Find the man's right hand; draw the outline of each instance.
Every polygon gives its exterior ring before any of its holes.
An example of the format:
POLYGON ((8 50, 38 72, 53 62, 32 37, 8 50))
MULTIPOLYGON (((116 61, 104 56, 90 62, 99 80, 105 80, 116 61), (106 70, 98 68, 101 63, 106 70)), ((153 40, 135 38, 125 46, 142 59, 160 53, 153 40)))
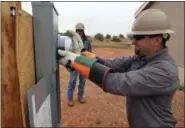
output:
POLYGON ((81 53, 83 54, 81 55, 83 55, 90 58, 96 59, 96 55, 94 53, 86 51, 85 51, 81 53))
POLYGON ((97 59, 97 62, 102 64, 103 66, 105 63, 105 59, 102 58, 97 56, 93 53, 91 52, 85 51, 81 53, 82 55, 92 59, 97 59))

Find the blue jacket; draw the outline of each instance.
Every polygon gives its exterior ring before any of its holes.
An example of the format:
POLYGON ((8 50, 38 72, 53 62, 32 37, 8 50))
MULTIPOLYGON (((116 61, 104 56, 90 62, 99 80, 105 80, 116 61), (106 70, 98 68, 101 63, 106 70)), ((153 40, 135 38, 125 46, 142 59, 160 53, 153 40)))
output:
POLYGON ((84 42, 83 40, 84 46, 84 47, 87 51, 92 52, 92 48, 91 43, 89 40, 85 40, 84 42))

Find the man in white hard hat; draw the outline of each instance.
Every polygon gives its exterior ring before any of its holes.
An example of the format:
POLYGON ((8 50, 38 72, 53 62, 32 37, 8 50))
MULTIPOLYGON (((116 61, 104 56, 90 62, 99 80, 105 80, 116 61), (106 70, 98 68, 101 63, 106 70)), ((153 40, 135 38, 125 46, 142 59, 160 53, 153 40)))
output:
POLYGON ((170 39, 170 37, 173 32, 170 25, 167 15, 159 9, 149 9, 142 12, 135 21, 132 28, 132 32, 128 34, 133 41, 133 45, 135 45, 135 56, 122 57, 111 59, 106 60, 98 57, 94 54, 89 52, 83 52, 84 55, 75 54, 67 51, 59 50, 58 52, 61 57, 61 64, 65 66, 65 62, 69 60, 71 61, 71 67, 103 89, 104 91, 115 95, 126 96, 127 98, 127 110, 128 120, 130 127, 137 128, 174 128, 176 124, 176 121, 173 115, 171 108, 172 99, 176 91, 179 87, 179 80, 177 67, 176 63, 173 59, 168 52, 168 48, 165 43, 170 39))
MULTIPOLYGON (((74 106, 74 100, 73 95, 76 84, 77 78, 79 76, 78 94, 78 101, 83 104, 83 103, 87 102, 86 101, 84 97, 85 85, 86 80, 84 76, 80 74, 76 71, 72 71, 71 73, 70 71, 70 77, 69 82, 67 95, 68 97, 68 106, 70 107, 74 106)), ((80 36, 82 41, 83 41, 83 45, 84 49, 88 50, 86 51, 92 52, 91 42, 90 44, 90 42, 85 34, 85 27, 83 23, 79 22, 80 23, 77 23, 75 27, 76 31, 80 36)), ((73 46, 76 47, 78 46, 73 46)))

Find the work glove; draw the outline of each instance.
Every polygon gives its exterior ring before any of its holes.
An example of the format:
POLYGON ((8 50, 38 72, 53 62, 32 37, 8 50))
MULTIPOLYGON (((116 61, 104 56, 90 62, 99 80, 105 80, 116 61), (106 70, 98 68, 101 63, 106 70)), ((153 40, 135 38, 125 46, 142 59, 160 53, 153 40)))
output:
POLYGON ((87 57, 95 59, 96 57, 96 55, 94 53, 90 52, 89 52, 85 50, 85 51, 82 52, 82 56, 83 55, 87 57))
POLYGON ((73 67, 72 69, 72 64, 73 64, 76 57, 80 55, 78 55, 76 54, 68 51, 62 50, 60 50, 62 49, 58 50, 59 62, 59 64, 62 64, 65 68, 66 66, 66 69, 70 72, 74 71, 73 67))
POLYGON ((91 68, 93 63, 97 60, 93 59, 91 59, 84 56, 79 55, 81 54, 76 54, 71 52, 62 50, 58 50, 58 53, 60 57, 59 62, 59 64, 61 64, 67 68, 69 72, 70 71, 71 71, 75 70, 80 72, 84 77, 88 78, 89 76, 90 68, 91 68))
POLYGON ((82 50, 83 52, 84 48, 84 45, 82 40, 78 33, 75 32, 71 30, 69 30, 66 32, 70 35, 69 36, 72 40, 73 44, 73 48, 72 52, 75 53, 80 54, 82 50))
POLYGON ((89 58, 96 59, 97 59, 97 62, 103 64, 104 65, 105 64, 105 60, 103 58, 96 56, 97 55, 93 53, 85 50, 82 52, 82 56, 83 55, 89 58))
POLYGON ((67 51, 62 50, 58 50, 58 53, 60 57, 59 64, 61 64, 67 68, 73 69, 81 74, 81 75, 90 80, 96 84, 100 87, 105 91, 103 84, 107 74, 113 71, 112 69, 103 65, 99 63, 97 59, 90 58, 83 55, 77 54, 67 51))

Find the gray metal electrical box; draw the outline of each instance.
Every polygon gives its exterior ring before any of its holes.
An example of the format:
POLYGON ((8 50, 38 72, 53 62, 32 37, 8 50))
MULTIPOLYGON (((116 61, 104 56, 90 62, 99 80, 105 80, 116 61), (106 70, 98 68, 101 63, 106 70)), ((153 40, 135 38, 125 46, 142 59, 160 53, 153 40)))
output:
POLYGON ((37 81, 39 80, 46 74, 56 71, 57 67, 56 58, 56 49, 58 34, 58 14, 52 2, 32 2, 33 12, 34 40, 35 45, 36 65, 36 76, 37 81))
POLYGON ((28 101, 30 117, 30 126, 33 127, 40 127, 44 126, 40 123, 43 122, 48 123, 48 125, 43 127, 56 127, 60 124, 61 114, 60 98, 60 94, 59 71, 59 67, 57 63, 57 51, 58 29, 58 14, 52 2, 32 2, 33 25, 34 39, 35 61, 35 65, 36 79, 37 83, 34 87, 29 90, 28 95, 28 101), (47 116, 41 113, 50 113, 51 117, 51 118, 45 117, 47 116), (35 116, 33 114, 34 112, 38 112, 35 116), (42 105, 46 103, 51 105, 44 105, 46 106, 42 105), (51 124, 49 125, 48 121, 49 122, 50 120, 51 124), (32 105, 35 104, 36 108, 32 105), (33 97, 35 97, 35 100, 33 100, 33 97), (41 117, 38 117, 39 113, 41 117), (49 109, 45 109, 43 108, 48 108, 49 109), (51 112, 46 112, 46 111, 50 111, 51 112), (37 110, 33 110, 34 108, 37 110), (37 119, 33 119, 36 118, 37 117, 37 119), (43 98, 38 98, 41 97, 43 98))

